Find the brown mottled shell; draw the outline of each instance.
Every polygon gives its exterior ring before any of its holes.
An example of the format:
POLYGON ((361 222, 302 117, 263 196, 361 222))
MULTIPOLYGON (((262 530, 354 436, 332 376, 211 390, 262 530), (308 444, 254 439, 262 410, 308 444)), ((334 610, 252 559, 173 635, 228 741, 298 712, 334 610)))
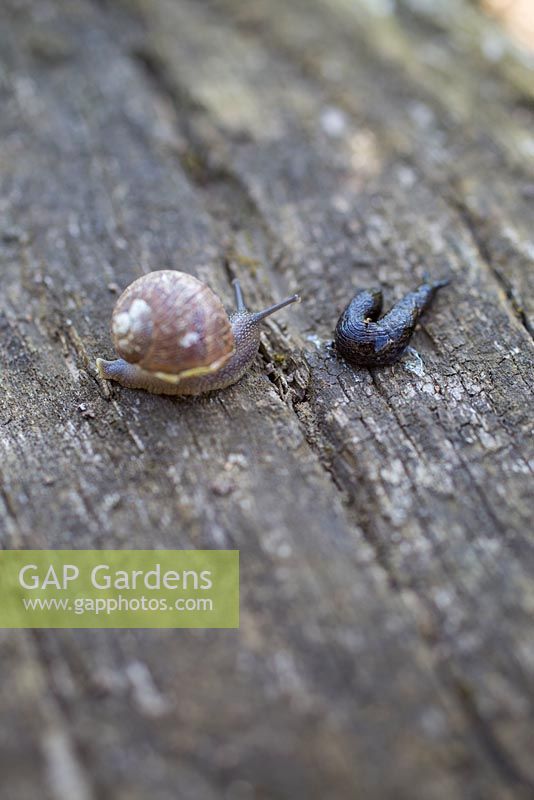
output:
POLYGON ((178 271, 163 270, 150 273, 134 281, 117 300, 112 317, 112 335, 115 347, 120 357, 168 380, 185 375, 196 375, 215 371, 227 362, 235 350, 235 344, 230 322, 221 301, 211 289, 195 277, 178 271))

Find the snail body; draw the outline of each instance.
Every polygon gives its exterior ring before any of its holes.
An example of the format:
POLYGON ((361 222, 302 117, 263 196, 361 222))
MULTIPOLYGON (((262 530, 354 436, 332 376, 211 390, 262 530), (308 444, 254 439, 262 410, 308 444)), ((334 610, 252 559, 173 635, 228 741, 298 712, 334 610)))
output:
POLYGON ((407 294, 388 312, 379 319, 382 309, 383 300, 381 289, 364 290, 356 294, 343 311, 338 321, 335 332, 335 342, 338 353, 352 364, 358 366, 376 367, 391 364, 399 358, 407 346, 421 315, 429 306, 439 288, 448 285, 448 280, 423 284, 414 291, 407 294))
POLYGON ((143 389, 156 394, 183 395, 197 395, 226 387, 238 381, 251 365, 257 353, 260 339, 260 325, 263 319, 299 299, 297 294, 259 312, 248 312, 238 280, 233 281, 237 309, 229 318, 220 300, 207 285, 189 274, 171 270, 163 270, 150 273, 134 281, 118 299, 113 312, 111 327, 113 341, 119 358, 112 361, 97 359, 97 367, 100 377, 115 381, 128 388, 143 389))

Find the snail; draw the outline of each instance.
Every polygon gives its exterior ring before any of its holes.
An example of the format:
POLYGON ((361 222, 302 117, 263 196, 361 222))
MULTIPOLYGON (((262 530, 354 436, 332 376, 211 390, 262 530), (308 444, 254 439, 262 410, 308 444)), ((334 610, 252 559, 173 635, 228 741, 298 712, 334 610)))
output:
POLYGON ((128 388, 140 388, 156 394, 195 395, 227 387, 240 379, 253 362, 259 348, 260 324, 263 319, 290 304, 300 300, 296 294, 259 312, 247 311, 239 281, 233 281, 237 310, 229 317, 217 295, 202 281, 186 273, 170 270, 160 270, 142 276, 129 285, 118 299, 112 314, 111 333, 119 359, 111 361, 96 359, 97 370, 101 378, 115 381, 128 388))
POLYGON ((428 308, 438 289, 448 284, 447 279, 430 283, 425 283, 404 297, 387 313, 379 319, 382 309, 383 297, 380 289, 365 290, 356 294, 343 311, 338 321, 335 332, 335 340, 337 352, 353 365, 373 367, 390 364, 399 358, 407 346, 420 316, 428 308))

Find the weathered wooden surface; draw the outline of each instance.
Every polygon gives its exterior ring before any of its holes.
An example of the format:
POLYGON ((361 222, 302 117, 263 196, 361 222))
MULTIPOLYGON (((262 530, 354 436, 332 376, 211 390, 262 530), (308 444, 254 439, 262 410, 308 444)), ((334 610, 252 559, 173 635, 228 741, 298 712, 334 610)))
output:
POLYGON ((4 0, 0 14, 0 329, 0 509, 3 547, 230 547, 242 550, 242 623, 240 631, 91 631, 1 632, 0 779, 6 800, 280 798, 513 798, 534 796, 534 551, 532 533, 532 384, 534 153, 534 83, 528 62, 510 50, 496 27, 463 2, 399 3, 394 17, 386 4, 330 0, 125 0, 121 6, 80 0, 4 0), (255 306, 299 289, 305 302, 268 323, 257 367, 237 386, 207 398, 179 401, 103 386, 96 377, 94 357, 112 355, 108 331, 114 284, 122 287, 143 272, 162 267, 185 269, 206 280, 231 304, 230 276, 238 275, 255 306), (382 283, 390 299, 417 284, 424 272, 452 278, 414 337, 416 352, 389 369, 355 371, 337 360, 329 346, 334 322, 354 287, 382 283))

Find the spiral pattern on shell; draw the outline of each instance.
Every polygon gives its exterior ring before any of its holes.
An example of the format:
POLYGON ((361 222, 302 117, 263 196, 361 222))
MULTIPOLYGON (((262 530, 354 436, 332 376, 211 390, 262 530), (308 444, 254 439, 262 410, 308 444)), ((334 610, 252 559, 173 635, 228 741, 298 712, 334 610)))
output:
POLYGON ((210 372, 226 363, 235 350, 234 338, 229 320, 223 305, 213 291, 198 279, 188 274, 171 270, 161 270, 144 275, 130 284, 118 299, 113 312, 111 329, 114 344, 118 354, 125 360, 150 372, 176 375, 192 372, 210 372))

